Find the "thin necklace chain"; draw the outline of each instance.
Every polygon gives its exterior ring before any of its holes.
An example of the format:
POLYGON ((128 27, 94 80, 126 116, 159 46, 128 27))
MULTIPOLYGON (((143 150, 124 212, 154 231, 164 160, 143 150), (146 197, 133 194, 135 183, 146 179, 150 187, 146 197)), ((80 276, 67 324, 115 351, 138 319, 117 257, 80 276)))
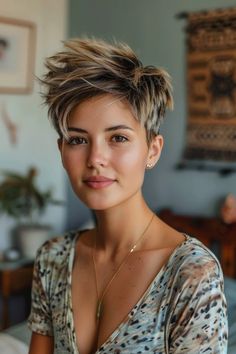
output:
POLYGON ((101 316, 102 310, 102 306, 104 297, 108 290, 112 282, 118 274, 122 267, 125 263, 131 253, 133 253, 137 246, 144 236, 151 224, 155 215, 154 213, 153 213, 151 218, 144 230, 136 242, 130 249, 119 265, 115 271, 113 275, 106 285, 99 299, 98 286, 98 284, 96 266, 94 255, 94 250, 95 252, 97 247, 96 242, 96 236, 95 239, 94 246, 92 249, 92 257, 94 269, 95 280, 97 297, 97 306, 96 317, 97 321, 99 321, 101 316))

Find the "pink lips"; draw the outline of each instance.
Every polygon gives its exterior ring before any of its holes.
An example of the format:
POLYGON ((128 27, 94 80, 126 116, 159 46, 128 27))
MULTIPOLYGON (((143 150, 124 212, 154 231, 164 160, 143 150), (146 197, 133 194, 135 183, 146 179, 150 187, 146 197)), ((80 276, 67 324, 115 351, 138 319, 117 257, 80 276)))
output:
POLYGON ((116 180, 112 179, 102 176, 93 176, 86 178, 84 181, 88 187, 95 189, 99 189, 107 187, 114 183, 114 181, 116 180))

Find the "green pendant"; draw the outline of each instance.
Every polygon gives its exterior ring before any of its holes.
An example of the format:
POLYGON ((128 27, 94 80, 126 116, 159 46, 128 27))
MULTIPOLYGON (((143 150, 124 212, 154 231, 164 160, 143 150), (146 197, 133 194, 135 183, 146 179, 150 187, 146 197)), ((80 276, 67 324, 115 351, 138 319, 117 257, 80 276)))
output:
POLYGON ((101 315, 102 309, 102 303, 103 302, 99 301, 97 307, 97 311, 96 316, 97 320, 99 320, 101 315))

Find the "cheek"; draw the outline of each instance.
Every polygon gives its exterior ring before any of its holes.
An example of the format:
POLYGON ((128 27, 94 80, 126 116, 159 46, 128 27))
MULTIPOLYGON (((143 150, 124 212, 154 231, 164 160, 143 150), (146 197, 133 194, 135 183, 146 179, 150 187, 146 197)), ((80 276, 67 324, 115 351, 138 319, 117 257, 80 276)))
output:
POLYGON ((68 174, 69 176, 73 176, 73 175, 77 170, 78 172, 78 168, 80 168, 81 164, 81 157, 77 154, 70 151, 71 152, 69 152, 65 150, 61 155, 63 166, 68 174))
POLYGON ((147 156, 145 152, 145 149, 140 149, 140 147, 138 146, 126 152, 123 154, 121 154, 115 157, 114 158, 113 160, 115 164, 119 164, 119 165, 122 170, 123 171, 127 173, 129 171, 130 173, 133 172, 137 174, 139 173, 143 174, 145 170, 146 164, 146 158, 147 156))

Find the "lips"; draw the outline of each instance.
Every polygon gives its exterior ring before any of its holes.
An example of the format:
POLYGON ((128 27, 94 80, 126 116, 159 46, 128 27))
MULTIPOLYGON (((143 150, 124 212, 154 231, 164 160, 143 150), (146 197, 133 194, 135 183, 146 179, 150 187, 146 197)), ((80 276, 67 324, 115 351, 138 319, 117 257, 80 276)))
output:
POLYGON ((89 187, 95 189, 99 189, 107 187, 114 183, 115 181, 114 179, 108 178, 104 176, 90 176, 84 180, 84 183, 89 187))

